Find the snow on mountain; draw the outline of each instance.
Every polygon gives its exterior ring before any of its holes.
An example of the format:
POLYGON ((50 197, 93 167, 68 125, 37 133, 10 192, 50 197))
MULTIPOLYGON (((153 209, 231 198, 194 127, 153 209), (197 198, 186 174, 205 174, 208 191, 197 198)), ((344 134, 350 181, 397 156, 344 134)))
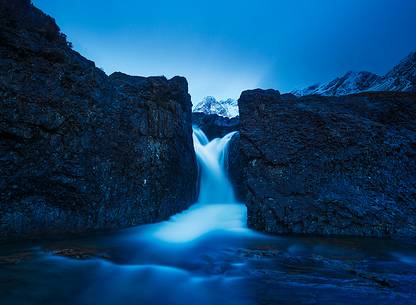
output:
POLYGON ((290 92, 298 96, 311 95, 316 94, 326 96, 335 96, 352 94, 361 92, 376 91, 395 91, 416 92, 416 52, 413 52, 404 59, 384 76, 379 76, 373 73, 364 71, 358 72, 349 72, 342 76, 328 82, 313 85, 303 89, 298 89, 290 92))
POLYGON ((239 115, 238 108, 238 104, 236 100, 232 99, 223 100, 217 101, 213 96, 207 96, 193 108, 193 112, 202 112, 208 114, 216 114, 222 116, 231 118, 239 115))
POLYGON ((238 103, 237 100, 229 98, 230 99, 225 100, 221 100, 220 102, 227 111, 227 117, 231 117, 229 118, 235 117, 239 115, 238 103))
POLYGON ((384 76, 381 80, 370 87, 367 91, 393 91, 412 92, 416 92, 416 52, 412 52, 397 65, 384 76))
POLYGON ((365 90, 377 82, 380 77, 377 75, 370 72, 354 72, 350 71, 344 75, 328 82, 311 86, 304 89, 296 90, 292 91, 293 94, 300 96, 318 94, 316 95, 333 96, 344 95, 361 92, 361 91, 365 90))

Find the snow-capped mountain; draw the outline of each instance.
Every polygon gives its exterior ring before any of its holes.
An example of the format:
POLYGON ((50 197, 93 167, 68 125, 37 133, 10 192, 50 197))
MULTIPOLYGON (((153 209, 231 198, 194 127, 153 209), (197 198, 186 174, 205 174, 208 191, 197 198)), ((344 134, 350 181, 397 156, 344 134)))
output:
POLYGON ((236 100, 232 99, 223 100, 217 101, 213 96, 207 96, 193 108, 193 112, 202 112, 208 114, 216 114, 222 116, 231 118, 239 115, 238 108, 238 104, 236 100))
POLYGON ((313 85, 304 89, 296 90, 291 93, 299 96, 316 94, 321 95, 326 95, 330 96, 337 95, 345 95, 360 92, 368 88, 377 82, 380 76, 370 72, 354 72, 350 71, 344 75, 328 82, 321 84, 313 85))
POLYGON ((377 75, 370 72, 363 71, 361 72, 356 72, 350 71, 344 75, 328 82, 320 84, 316 84, 306 88, 298 90, 294 90, 292 93, 299 96, 310 95, 316 94, 319 95, 330 96, 345 95, 360 92, 367 89, 374 84, 379 80, 380 76, 377 75))
POLYGON ((376 91, 393 91, 416 92, 416 52, 412 52, 384 76, 379 76, 373 73, 364 71, 358 72, 349 72, 342 76, 328 82, 313 85, 303 89, 298 89, 290 92, 298 96, 311 95, 315 94, 327 96, 335 96, 352 94, 361 92, 376 91))
POLYGON ((412 52, 397 65, 385 75, 382 79, 371 86, 367 91, 393 91, 412 92, 416 92, 416 52, 412 52))

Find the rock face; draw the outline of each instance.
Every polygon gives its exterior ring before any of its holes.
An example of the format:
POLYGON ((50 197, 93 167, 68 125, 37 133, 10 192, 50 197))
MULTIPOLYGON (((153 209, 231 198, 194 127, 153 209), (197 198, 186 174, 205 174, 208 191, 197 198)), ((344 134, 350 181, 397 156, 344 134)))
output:
POLYGON ((416 92, 416 52, 412 52, 397 65, 390 70, 385 76, 379 76, 373 73, 364 71, 358 72, 349 72, 342 76, 328 82, 320 84, 319 83, 303 89, 294 90, 292 93, 298 96, 314 95, 331 96, 337 96, 346 95, 364 92, 382 92, 386 91, 393 92, 416 92))
MULTIPOLYGON (((278 91, 270 90, 244 91, 239 99, 240 117, 240 147, 244 196, 248 209, 248 222, 251 227, 265 232, 337 235, 380 236, 389 237, 416 236, 416 93, 377 93, 338 97, 326 97, 312 96, 297 98, 293 95, 280 95, 278 91)), ((239 173, 230 172, 235 176, 239 173)))
POLYGON ((109 77, 91 62, 72 50, 54 20, 31 5, 29 0, 0 1, 0 239, 80 232, 124 227, 162 220, 188 207, 195 199, 196 164, 192 142, 191 113, 191 102, 185 78, 178 77, 168 80, 163 77, 142 78, 115 73, 109 77))
POLYGON ((239 117, 230 118, 224 117, 214 114, 207 114, 198 112, 194 112, 192 115, 193 124, 197 126, 202 129, 207 136, 210 141, 214 138, 220 138, 233 131, 237 131, 239 128, 239 117))
POLYGON ((228 153, 226 166, 227 168, 228 176, 232 184, 235 196, 239 202, 245 202, 246 193, 245 188, 245 183, 243 173, 244 168, 243 167, 247 162, 244 155, 240 152, 240 134, 236 133, 231 139, 229 143, 228 153))

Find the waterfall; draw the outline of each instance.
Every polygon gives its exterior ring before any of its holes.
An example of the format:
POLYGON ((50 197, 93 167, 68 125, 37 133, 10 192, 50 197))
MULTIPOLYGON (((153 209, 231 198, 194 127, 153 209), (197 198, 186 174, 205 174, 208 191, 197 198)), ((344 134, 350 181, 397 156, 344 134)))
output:
POLYGON ((193 138, 195 151, 200 169, 200 186, 198 202, 202 204, 225 203, 235 203, 235 198, 232 186, 227 176, 225 168, 225 162, 227 158, 229 142, 236 132, 232 132, 221 138, 217 138, 209 142, 202 130, 194 126, 193 138))
POLYGON ((161 224, 154 232, 154 236, 159 239, 168 242, 189 242, 210 233, 222 231, 240 232, 246 230, 246 206, 237 202, 235 198, 233 189, 227 175, 225 166, 226 164, 229 143, 235 132, 230 133, 221 138, 217 138, 209 141, 201 129, 193 126, 193 135, 194 147, 199 167, 199 194, 198 201, 187 210, 174 216, 168 221, 161 224))

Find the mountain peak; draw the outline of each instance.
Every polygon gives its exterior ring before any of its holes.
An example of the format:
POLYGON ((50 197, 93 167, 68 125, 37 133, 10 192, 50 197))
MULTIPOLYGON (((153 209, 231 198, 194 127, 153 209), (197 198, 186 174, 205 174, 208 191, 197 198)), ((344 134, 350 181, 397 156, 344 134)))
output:
POLYGON ((318 94, 316 95, 331 96, 346 95, 360 92, 366 89, 375 83, 375 82, 381 77, 373 73, 365 71, 349 71, 342 76, 327 82, 313 85, 304 89, 300 89, 292 91, 292 93, 298 96, 311 95, 318 94))
POLYGON ((215 98, 211 96, 207 96, 193 108, 193 112, 201 112, 207 114, 216 114, 225 117, 233 118, 232 117, 238 116, 238 105, 236 100, 229 98, 225 100, 219 100, 219 101, 215 98))
POLYGON ((375 84, 367 91, 395 91, 412 92, 416 92, 416 51, 409 53, 409 55, 403 59, 395 66, 383 77, 381 82, 375 84))
POLYGON ((341 76, 330 81, 313 85, 305 88, 292 91, 292 93, 298 96, 311 95, 335 96, 351 94, 368 91, 393 91, 416 92, 416 52, 412 52, 397 65, 390 70, 386 75, 380 76, 370 72, 364 71, 354 72, 356 71, 350 71, 341 76))

